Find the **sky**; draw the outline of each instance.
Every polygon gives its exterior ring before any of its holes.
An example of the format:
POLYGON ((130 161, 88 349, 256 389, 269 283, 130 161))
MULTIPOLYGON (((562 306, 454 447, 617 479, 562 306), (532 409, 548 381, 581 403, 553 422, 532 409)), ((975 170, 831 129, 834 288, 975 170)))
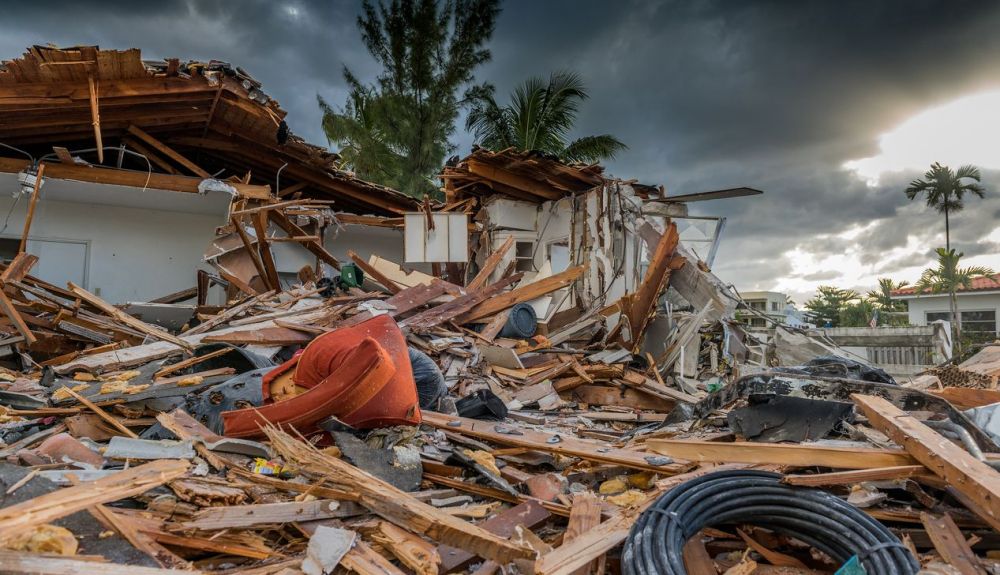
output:
MULTIPOLYGON (((728 218, 714 272, 741 290, 786 291, 800 305, 822 284, 868 291, 881 276, 913 282, 933 261, 933 249, 944 244, 944 219, 920 202, 907 202, 902 190, 934 161, 980 166, 988 198, 967 200, 967 209, 951 217, 952 245, 966 254, 966 263, 1000 267, 1000 7, 998 2, 906 0, 888 1, 615 1, 511 0, 505 3, 489 46, 493 58, 477 72, 477 80, 493 83, 502 99, 520 80, 562 70, 574 70, 584 77, 590 96, 581 111, 575 136, 612 133, 630 147, 607 166, 613 176, 664 185, 671 195, 748 185, 765 191, 763 196, 691 204, 692 213, 728 218)), ((316 95, 337 106, 345 101, 344 65, 365 81, 372 81, 379 70, 364 49, 356 25, 359 2, 248 0, 239 1, 11 2, 0 21, 0 60, 15 57, 31 44, 98 45, 103 48, 141 47, 144 58, 219 59, 247 69, 287 111, 291 130, 313 143, 325 144, 316 95)), ((453 139, 457 154, 467 154, 474 140, 459 127, 453 139)))

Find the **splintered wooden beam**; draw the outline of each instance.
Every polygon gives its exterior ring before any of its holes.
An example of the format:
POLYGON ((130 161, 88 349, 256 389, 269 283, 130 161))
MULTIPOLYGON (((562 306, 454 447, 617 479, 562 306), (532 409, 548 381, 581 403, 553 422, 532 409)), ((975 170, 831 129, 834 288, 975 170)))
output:
POLYGON ((19 252, 0 274, 0 283, 5 284, 12 281, 17 282, 22 281, 39 259, 37 256, 23 252, 19 252))
POLYGON ((520 303, 532 300, 557 290, 568 286, 581 276, 586 266, 581 265, 566 270, 562 272, 514 289, 483 302, 465 314, 456 319, 457 323, 465 323, 490 316, 520 303))
MULTIPOLYGON (((245 250, 249 256, 261 280, 266 284, 268 289, 272 290, 276 287, 270 284, 270 279, 265 267, 261 260, 257 247, 248 235, 241 222, 236 216, 231 216, 230 221, 241 240, 245 250)), ((264 243, 258 238, 257 246, 264 243)))
MULTIPOLYGON (((581 537, 586 533, 597 527, 601 523, 602 501, 592 493, 588 492, 574 494, 570 515, 565 534, 563 538, 563 544, 567 544, 581 537)), ((585 566, 574 571, 572 575, 587 575, 589 567, 585 566)))
POLYGON ((24 319, 6 294, 0 289, 0 311, 9 319, 17 330, 24 338, 25 342, 29 345, 35 343, 37 339, 25 322, 24 319))
POLYGON ((509 235, 502 245, 487 258, 483 266, 467 287, 468 290, 476 290, 486 285, 490 276, 496 269, 514 244, 514 239, 512 235, 509 235))
POLYGON ((26 246, 38 199, 40 187, 42 182, 46 164, 42 163, 38 165, 33 191, 29 203, 28 211, 22 233, 21 240, 19 246, 18 253, 22 253, 26 251, 26 246))
POLYGON ((255 261, 255 266, 258 262, 262 264, 264 275, 261 276, 270 289, 280 289, 280 280, 272 252, 267 238, 268 220, 266 213, 261 212, 250 215, 254 227, 257 240, 257 247, 260 257, 260 261, 255 261))
POLYGON ((189 351, 193 350, 193 346, 189 343, 159 328, 155 327, 129 315, 81 287, 69 282, 69 289, 77 297, 95 307, 115 320, 149 336, 159 340, 171 343, 189 351))
POLYGON ((836 485, 851 485, 869 481, 887 481, 905 479, 929 473, 923 465, 905 465, 900 466, 837 472, 802 475, 784 475, 782 482, 791 485, 816 487, 836 485))
POLYGON ((380 479, 346 462, 323 453, 310 444, 298 440, 284 432, 269 426, 265 431, 274 449, 286 460, 294 464, 299 470, 356 492, 360 503, 376 514, 417 534, 426 536, 436 541, 463 549, 480 556, 504 564, 517 559, 534 559, 535 552, 489 532, 478 526, 464 521, 418 500, 411 495, 380 479))
POLYGON ((804 467, 817 466, 846 469, 865 469, 906 465, 914 465, 915 459, 902 450, 821 446, 806 444, 771 444, 746 442, 730 443, 690 440, 650 439, 646 441, 646 448, 653 452, 690 461, 719 463, 721 462, 788 465, 804 467))
MULTIPOLYGON (((289 236, 294 237, 309 236, 309 234, 300 227, 294 223, 283 213, 279 210, 268 210, 266 213, 270 219, 289 236)), ((340 262, 331 254, 327 251, 319 241, 313 240, 301 243, 305 248, 322 261, 326 263, 337 270, 340 270, 340 262)))
POLYGON ((676 224, 671 222, 657 243, 643 280, 635 292, 622 298, 620 306, 629 323, 629 335, 628 342, 635 353, 644 335, 646 326, 654 313, 654 309, 659 296, 666 287, 670 277, 672 268, 678 268, 684 265, 683 257, 676 263, 672 262, 679 240, 676 224))
POLYGON ((93 128, 95 137, 98 159, 98 163, 103 163, 104 159, 102 136, 101 132, 98 96, 96 82, 91 72, 88 77, 89 98, 93 128))
POLYGON ((940 516, 935 516, 923 511, 920 515, 921 521, 936 550, 943 560, 956 569, 962 575, 985 575, 985 571, 980 563, 978 558, 969 546, 963 534, 950 515, 946 513, 940 516))
POLYGON ((398 293, 403 290, 399 285, 383 274, 373 266, 372 266, 352 250, 348 250, 348 257, 372 279, 384 287, 392 294, 398 293))
POLYGON ((858 394, 851 397, 868 418, 872 426, 884 433, 932 472, 940 477, 972 502, 970 509, 996 529, 1000 529, 1000 473, 949 440, 883 398, 858 394))
POLYGON ((191 172, 205 179, 212 178, 211 174, 206 171, 193 162, 188 159, 169 146, 134 125, 129 125, 128 132, 132 134, 183 166, 191 172))
POLYGON ((500 444, 527 448, 538 451, 553 453, 642 470, 664 473, 676 473, 683 470, 686 466, 672 463, 663 464, 653 455, 638 451, 609 447, 603 442, 580 439, 563 435, 542 432, 522 427, 503 425, 499 426, 494 422, 477 420, 427 411, 422 411, 423 423, 443 430, 500 444))
POLYGON ((137 495, 164 484, 183 475, 189 467, 189 462, 181 460, 159 460, 118 472, 94 481, 85 482, 55 491, 0 509, 0 543, 6 542, 35 526, 54 521, 92 506, 115 501, 137 495))
POLYGON ((511 276, 506 277, 491 285, 456 298, 451 301, 424 311, 404 320, 405 325, 413 327, 429 328, 447 322, 468 311, 476 305, 497 295, 508 286, 522 279, 523 273, 518 273, 511 276))

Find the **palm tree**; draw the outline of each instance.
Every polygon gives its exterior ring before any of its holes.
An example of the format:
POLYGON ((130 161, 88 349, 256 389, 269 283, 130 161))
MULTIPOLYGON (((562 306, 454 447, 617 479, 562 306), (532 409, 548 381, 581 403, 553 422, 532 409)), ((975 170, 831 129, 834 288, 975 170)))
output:
POLYGON ((946 226, 946 250, 950 250, 950 235, 949 214, 957 212, 964 208, 963 197, 966 193, 976 194, 980 198, 984 198, 984 188, 979 184, 981 177, 979 169, 971 165, 962 166, 956 171, 939 163, 935 162, 924 175, 924 179, 919 179, 912 181, 905 191, 907 198, 912 201, 922 193, 926 194, 926 200, 927 206, 935 209, 940 213, 944 213, 946 226), (973 180, 967 182, 962 180, 973 180))
POLYGON ((949 293, 951 321, 953 328, 956 353, 959 357, 962 353, 961 338, 961 317, 959 313, 956 292, 960 288, 970 289, 975 278, 993 276, 995 272, 990 268, 982 266, 973 266, 965 268, 959 268, 959 261, 965 255, 952 249, 938 248, 936 252, 938 256, 938 267, 925 270, 915 286, 918 293, 924 293, 928 291, 936 294, 949 293))
POLYGON ((891 293, 907 286, 909 282, 903 281, 897 282, 889 278, 878 278, 879 285, 878 289, 869 291, 866 296, 877 308, 881 312, 890 312, 905 311, 906 307, 905 302, 893 299, 891 293))
POLYGON ((519 150, 532 150, 554 155, 567 162, 595 162, 606 159, 613 159, 618 152, 625 150, 628 146, 609 134, 583 137, 567 143, 567 137, 575 122, 580 104, 589 97, 579 75, 566 72, 557 72, 550 75, 547 84, 541 77, 533 77, 526 80, 511 93, 510 104, 502 106, 494 99, 494 86, 483 86, 469 92, 468 97, 471 105, 465 128, 472 131, 479 145, 492 150, 501 150, 513 147, 519 150))

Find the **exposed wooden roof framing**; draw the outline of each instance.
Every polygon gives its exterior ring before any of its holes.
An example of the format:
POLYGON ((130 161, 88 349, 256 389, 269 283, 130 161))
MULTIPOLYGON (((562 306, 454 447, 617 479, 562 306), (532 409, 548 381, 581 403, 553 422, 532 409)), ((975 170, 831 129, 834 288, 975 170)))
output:
MULTIPOLYGON (((603 172, 603 167, 597 164, 566 164, 557 159, 535 152, 523 152, 510 149, 497 152, 478 148, 455 165, 445 167, 440 177, 444 180, 448 201, 456 201, 469 196, 482 197, 500 194, 516 199, 540 203, 587 191, 608 181, 603 172)), ((659 194, 655 187, 633 184, 639 194, 659 194)))
MULTIPOLYGON (((339 156, 285 132, 285 111, 261 91, 260 84, 240 70, 220 62, 182 64, 177 60, 143 62, 139 49, 104 50, 91 46, 62 49, 34 45, 19 59, 4 62, 0 69, 0 142, 26 150, 50 165, 62 165, 46 174, 53 177, 142 186, 149 175, 145 161, 105 149, 101 159, 93 148, 124 146, 149 158, 153 173, 148 186, 177 191, 197 191, 197 182, 211 174, 220 179, 243 178, 249 170, 255 195, 266 186, 284 197, 299 191, 306 197, 334 200, 335 211, 392 216, 418 209, 418 203, 403 193, 358 179, 336 167, 339 156), (64 148, 92 165, 66 165, 67 153, 52 148, 64 148), (275 190, 278 170, 288 164, 280 173, 280 190, 275 190)), ((0 172, 21 171, 28 159, 0 147, 0 172)))

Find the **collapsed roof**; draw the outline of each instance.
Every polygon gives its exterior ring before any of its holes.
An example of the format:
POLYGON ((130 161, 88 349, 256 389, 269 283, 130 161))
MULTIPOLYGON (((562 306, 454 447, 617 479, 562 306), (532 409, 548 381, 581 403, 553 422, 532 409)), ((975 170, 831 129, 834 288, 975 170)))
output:
MULTIPOLYGON (((483 148, 475 148, 470 155, 444 168, 440 177, 444 180, 446 193, 450 200, 468 196, 482 198, 494 195, 501 195, 516 199, 540 203, 587 191, 603 184, 609 179, 603 175, 604 168, 598 164, 566 164, 556 158, 533 151, 520 151, 509 149, 494 152, 483 148)), ((633 188, 641 197, 657 197, 661 194, 657 187, 632 183, 633 188)))
MULTIPOLYGON (((403 193, 359 179, 337 167, 339 156, 289 133, 283 109, 262 91, 262 85, 242 70, 223 62, 142 61, 139 49, 102 50, 95 46, 64 48, 33 46, 20 58, 4 62, 0 69, 0 142, 46 159, 47 176, 144 187, 148 179, 149 187, 192 192, 205 177, 242 179, 249 173, 248 183, 273 188, 280 184, 278 195, 284 197, 300 192, 307 197, 334 200, 336 210, 365 214, 392 215, 415 210, 418 203, 403 193), (149 165, 142 158, 110 149, 122 146, 149 158, 149 165), (97 148, 104 147, 98 159, 97 148)), ((20 172, 29 162, 7 148, 0 159, 0 172, 20 172)))

